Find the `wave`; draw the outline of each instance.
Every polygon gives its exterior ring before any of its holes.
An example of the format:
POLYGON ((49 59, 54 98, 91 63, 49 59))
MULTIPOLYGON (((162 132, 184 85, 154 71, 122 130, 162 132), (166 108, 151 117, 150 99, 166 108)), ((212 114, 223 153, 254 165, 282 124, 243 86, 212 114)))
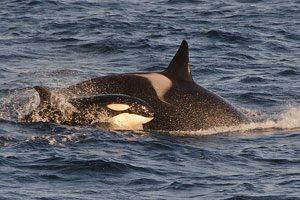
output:
POLYGON ((299 200, 300 198, 296 197, 288 197, 280 195, 268 196, 249 196, 243 195, 240 195, 236 196, 232 196, 234 197, 223 199, 226 200, 267 200, 265 199, 272 200, 299 200))
POLYGON ((297 71, 290 69, 286 70, 284 70, 277 73, 277 75, 290 77, 291 76, 298 76, 299 74, 297 71))
POLYGON ((208 38, 215 39, 223 40, 229 43, 243 43, 252 42, 252 39, 247 36, 246 35, 239 32, 229 32, 221 30, 216 30, 212 29, 214 30, 210 30, 205 33, 208 38))

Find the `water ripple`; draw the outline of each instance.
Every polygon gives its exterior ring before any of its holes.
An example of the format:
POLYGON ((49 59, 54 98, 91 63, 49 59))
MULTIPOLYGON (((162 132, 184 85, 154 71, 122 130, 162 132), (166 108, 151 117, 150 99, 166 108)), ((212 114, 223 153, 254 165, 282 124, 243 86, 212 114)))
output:
POLYGON ((0 5, 0 174, 1 199, 188 199, 287 199, 299 199, 299 127, 300 112, 299 53, 299 0, 268 1, 264 0, 244 0, 214 1, 204 0, 128 1, 106 0, 101 1, 87 0, 1 0, 0 5), (207 131, 183 132, 113 132, 85 127, 71 127, 48 123, 18 123, 18 117, 32 106, 30 99, 35 99, 35 93, 31 86, 41 85, 59 88, 99 75, 137 71, 163 71, 170 61, 182 39, 186 39, 190 46, 190 63, 195 81, 231 101, 255 122, 239 126, 215 128, 207 131))

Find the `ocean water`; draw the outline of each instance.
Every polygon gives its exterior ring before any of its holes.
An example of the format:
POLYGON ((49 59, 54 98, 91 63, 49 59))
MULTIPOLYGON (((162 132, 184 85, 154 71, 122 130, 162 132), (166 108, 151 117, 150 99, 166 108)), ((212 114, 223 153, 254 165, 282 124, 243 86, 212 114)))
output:
POLYGON ((222 0, 218 1, 200 0, 127 0, 1 0, 0 5, 0 194, 0 199, 159 199, 252 199, 259 200, 300 199, 300 0, 222 0), (56 88, 63 87, 94 77, 115 73, 160 71, 166 67, 184 38, 190 44, 190 59, 194 80, 202 86, 220 95, 254 119, 253 123, 236 127, 227 127, 189 132, 128 132, 106 131, 90 127, 72 127, 49 123, 19 123, 19 116, 33 107, 27 103, 38 96, 31 87, 38 85, 56 88))

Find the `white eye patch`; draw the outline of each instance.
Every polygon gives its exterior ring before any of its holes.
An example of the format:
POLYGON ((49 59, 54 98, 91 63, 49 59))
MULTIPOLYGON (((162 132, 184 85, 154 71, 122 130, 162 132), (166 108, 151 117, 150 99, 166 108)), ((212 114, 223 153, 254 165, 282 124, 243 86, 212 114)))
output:
POLYGON ((130 108, 130 106, 126 104, 111 104, 107 105, 108 108, 112 110, 118 111, 122 111, 126 110, 130 108))

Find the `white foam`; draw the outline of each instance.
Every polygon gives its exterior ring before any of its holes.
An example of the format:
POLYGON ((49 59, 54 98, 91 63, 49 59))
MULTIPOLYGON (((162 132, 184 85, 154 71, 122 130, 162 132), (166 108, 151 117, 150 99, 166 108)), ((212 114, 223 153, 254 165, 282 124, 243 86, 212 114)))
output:
POLYGON ((78 136, 75 134, 68 135, 64 134, 59 134, 55 135, 42 135, 40 136, 34 135, 29 138, 26 139, 25 142, 29 142, 44 141, 48 143, 50 145, 62 147, 64 147, 66 143, 75 143, 79 141, 78 136))

